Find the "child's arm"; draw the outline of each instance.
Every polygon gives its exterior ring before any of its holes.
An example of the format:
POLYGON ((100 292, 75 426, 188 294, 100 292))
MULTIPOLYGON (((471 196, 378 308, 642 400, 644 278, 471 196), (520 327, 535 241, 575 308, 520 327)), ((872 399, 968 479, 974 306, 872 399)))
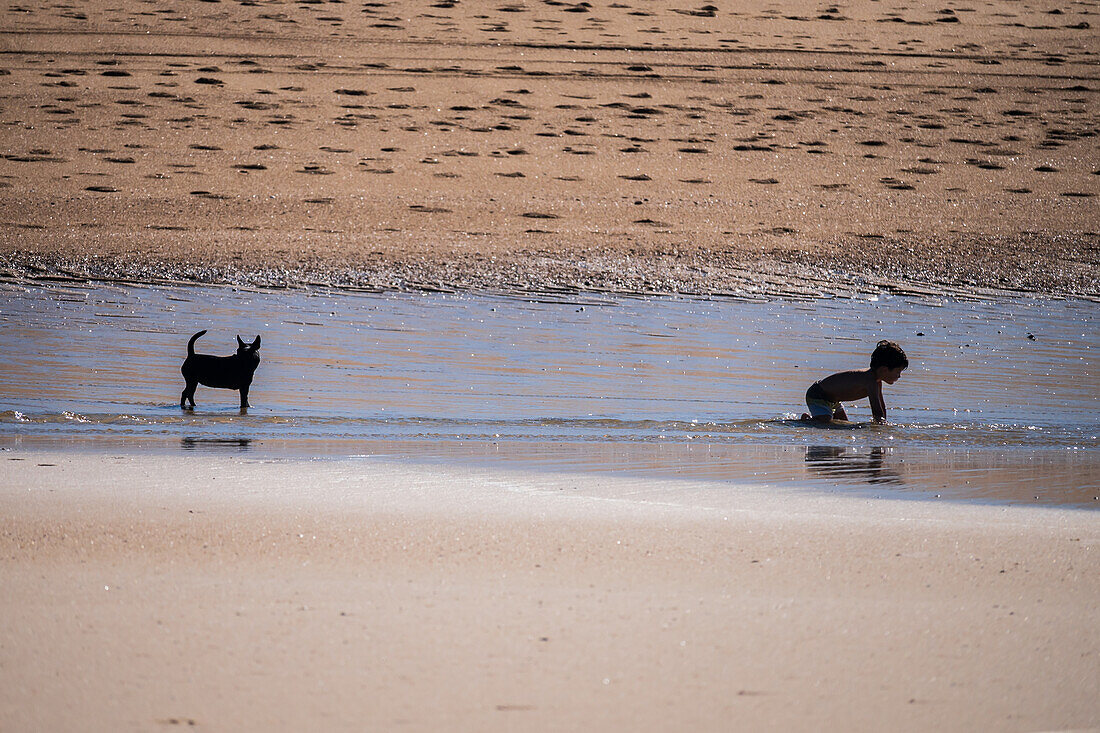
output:
POLYGON ((886 422, 886 410, 882 390, 882 382, 875 378, 869 391, 869 399, 874 422, 886 422))

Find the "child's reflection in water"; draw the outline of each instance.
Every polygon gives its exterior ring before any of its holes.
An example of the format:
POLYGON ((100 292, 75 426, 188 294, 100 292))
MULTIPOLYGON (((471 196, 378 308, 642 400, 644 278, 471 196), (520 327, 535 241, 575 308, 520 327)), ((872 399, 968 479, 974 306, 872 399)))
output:
POLYGON ((895 484, 903 483, 900 472, 885 465, 886 448, 878 447, 872 448, 866 453, 835 446, 808 446, 806 450, 806 464, 812 474, 835 479, 857 479, 872 484, 890 483, 895 484))

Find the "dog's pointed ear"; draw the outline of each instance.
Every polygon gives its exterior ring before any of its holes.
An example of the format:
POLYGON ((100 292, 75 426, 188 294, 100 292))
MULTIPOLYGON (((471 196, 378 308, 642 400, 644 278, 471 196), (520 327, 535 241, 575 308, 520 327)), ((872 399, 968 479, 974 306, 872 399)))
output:
POLYGON ((243 341, 239 335, 236 336, 240 348, 242 348, 242 349, 246 347, 246 345, 243 341))
POLYGON ((256 339, 255 340, 252 344, 251 346, 251 350, 255 351, 256 350, 260 347, 260 341, 261 343, 260 335, 257 335, 256 339))

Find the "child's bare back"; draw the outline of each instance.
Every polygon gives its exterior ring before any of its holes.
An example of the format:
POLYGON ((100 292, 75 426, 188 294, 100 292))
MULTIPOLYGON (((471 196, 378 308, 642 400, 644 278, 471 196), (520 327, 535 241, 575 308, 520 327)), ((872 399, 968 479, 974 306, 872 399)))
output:
POLYGON ((907 357, 901 347, 890 341, 879 341, 872 355, 870 368, 863 370, 853 370, 835 373, 813 384, 806 392, 806 400, 809 413, 803 414, 802 419, 823 422, 849 419, 841 403, 869 397, 873 418, 877 422, 885 422, 886 412, 882 391, 882 383, 894 384, 908 365, 907 357))
POLYGON ((853 401, 865 398, 872 394, 878 381, 872 371, 868 370, 854 370, 841 372, 828 376, 818 382, 824 392, 835 401, 842 402, 853 401))

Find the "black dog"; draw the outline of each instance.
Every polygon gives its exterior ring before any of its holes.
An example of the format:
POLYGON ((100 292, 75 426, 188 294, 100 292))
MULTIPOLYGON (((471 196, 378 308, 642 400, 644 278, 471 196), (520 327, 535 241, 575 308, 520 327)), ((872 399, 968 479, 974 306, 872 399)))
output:
POLYGON ((181 396, 180 407, 186 409, 186 402, 190 402, 191 409, 195 406, 194 395, 197 385, 202 384, 209 387, 239 390, 242 410, 249 407, 247 397, 254 373, 259 363, 260 336, 249 346, 237 335, 238 347, 236 354, 223 357, 195 353, 194 348, 195 341, 206 333, 206 329, 193 335, 188 342, 188 355, 181 368, 182 374, 186 381, 186 386, 181 396))

